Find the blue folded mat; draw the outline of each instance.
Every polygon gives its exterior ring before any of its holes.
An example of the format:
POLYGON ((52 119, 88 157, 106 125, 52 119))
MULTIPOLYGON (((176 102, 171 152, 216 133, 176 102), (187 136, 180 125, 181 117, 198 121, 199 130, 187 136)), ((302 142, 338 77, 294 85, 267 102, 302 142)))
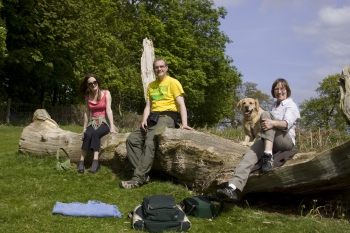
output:
POLYGON ((59 214, 73 216, 78 216, 99 217, 114 217, 121 218, 121 214, 118 209, 119 208, 115 205, 111 205, 103 203, 102 202, 89 200, 86 204, 77 202, 69 203, 56 202, 56 203, 53 209, 53 214, 59 214))

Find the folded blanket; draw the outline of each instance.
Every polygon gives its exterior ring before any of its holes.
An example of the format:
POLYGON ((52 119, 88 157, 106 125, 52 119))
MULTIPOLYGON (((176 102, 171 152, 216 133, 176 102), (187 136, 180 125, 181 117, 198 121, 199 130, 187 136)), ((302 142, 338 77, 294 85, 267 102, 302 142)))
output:
POLYGON ((73 216, 78 216, 99 217, 116 217, 121 218, 121 214, 119 211, 117 206, 113 205, 106 204, 98 201, 92 201, 90 200, 85 204, 77 202, 69 203, 56 202, 56 203, 53 209, 53 214, 59 214, 73 216))

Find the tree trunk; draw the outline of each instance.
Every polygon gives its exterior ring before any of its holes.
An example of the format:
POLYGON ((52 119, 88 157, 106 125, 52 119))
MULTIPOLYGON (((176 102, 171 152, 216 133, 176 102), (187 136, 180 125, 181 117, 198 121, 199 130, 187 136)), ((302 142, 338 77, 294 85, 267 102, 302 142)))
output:
POLYGON ((153 68, 153 61, 155 60, 155 56, 154 52, 153 43, 152 41, 146 38, 143 41, 143 51, 141 59, 141 74, 144 91, 144 97, 146 101, 148 84, 153 81, 155 80, 155 78, 153 68))
POLYGON ((6 117, 6 124, 10 124, 10 120, 11 110, 11 98, 8 98, 7 108, 6 117))
POLYGON ((349 126, 350 124, 350 66, 345 66, 342 71, 341 77, 339 78, 338 82, 340 89, 341 94, 340 107, 342 111, 346 121, 349 126))

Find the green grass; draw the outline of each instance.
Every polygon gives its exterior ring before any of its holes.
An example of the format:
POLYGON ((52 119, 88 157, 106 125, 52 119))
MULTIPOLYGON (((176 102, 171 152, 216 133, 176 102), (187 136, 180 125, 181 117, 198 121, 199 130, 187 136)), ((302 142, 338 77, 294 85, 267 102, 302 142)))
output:
MULTIPOLYGON (((127 217, 127 213, 133 210, 135 206, 141 202, 143 197, 154 194, 167 194, 173 196, 177 202, 194 194, 185 187, 168 182, 154 180, 149 184, 137 189, 127 190, 119 188, 118 183, 122 179, 105 166, 94 175, 88 174, 79 174, 75 171, 75 167, 69 171, 58 171, 54 170, 55 159, 51 157, 38 157, 17 153, 19 138, 23 128, 10 126, 0 126, 0 140, 2 147, 0 154, 0 232, 131 232, 137 232, 131 229, 131 222, 127 217), (111 204, 117 205, 122 214, 122 218, 96 218, 53 215, 52 210, 57 201, 66 203, 75 202, 86 202, 90 200, 96 200, 111 204)), ((192 226, 190 232, 289 232, 330 232, 337 233, 350 232, 350 226, 347 220, 331 219, 314 216, 304 217, 299 216, 266 212, 255 207, 249 207, 243 203, 237 206, 226 204, 222 214, 216 219, 212 221, 189 216, 192 226)), ((76 132, 82 129, 78 126, 61 127, 76 132)))

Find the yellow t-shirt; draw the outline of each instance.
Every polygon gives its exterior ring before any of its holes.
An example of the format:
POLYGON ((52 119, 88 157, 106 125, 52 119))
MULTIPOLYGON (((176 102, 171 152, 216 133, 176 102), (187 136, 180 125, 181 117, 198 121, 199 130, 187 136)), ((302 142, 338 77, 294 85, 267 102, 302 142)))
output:
POLYGON ((168 77, 161 81, 157 80, 150 83, 147 90, 147 98, 151 100, 151 112, 155 112, 170 111, 178 112, 180 111, 178 107, 176 102, 176 98, 184 93, 182 86, 179 81, 175 79, 168 76, 168 77))

